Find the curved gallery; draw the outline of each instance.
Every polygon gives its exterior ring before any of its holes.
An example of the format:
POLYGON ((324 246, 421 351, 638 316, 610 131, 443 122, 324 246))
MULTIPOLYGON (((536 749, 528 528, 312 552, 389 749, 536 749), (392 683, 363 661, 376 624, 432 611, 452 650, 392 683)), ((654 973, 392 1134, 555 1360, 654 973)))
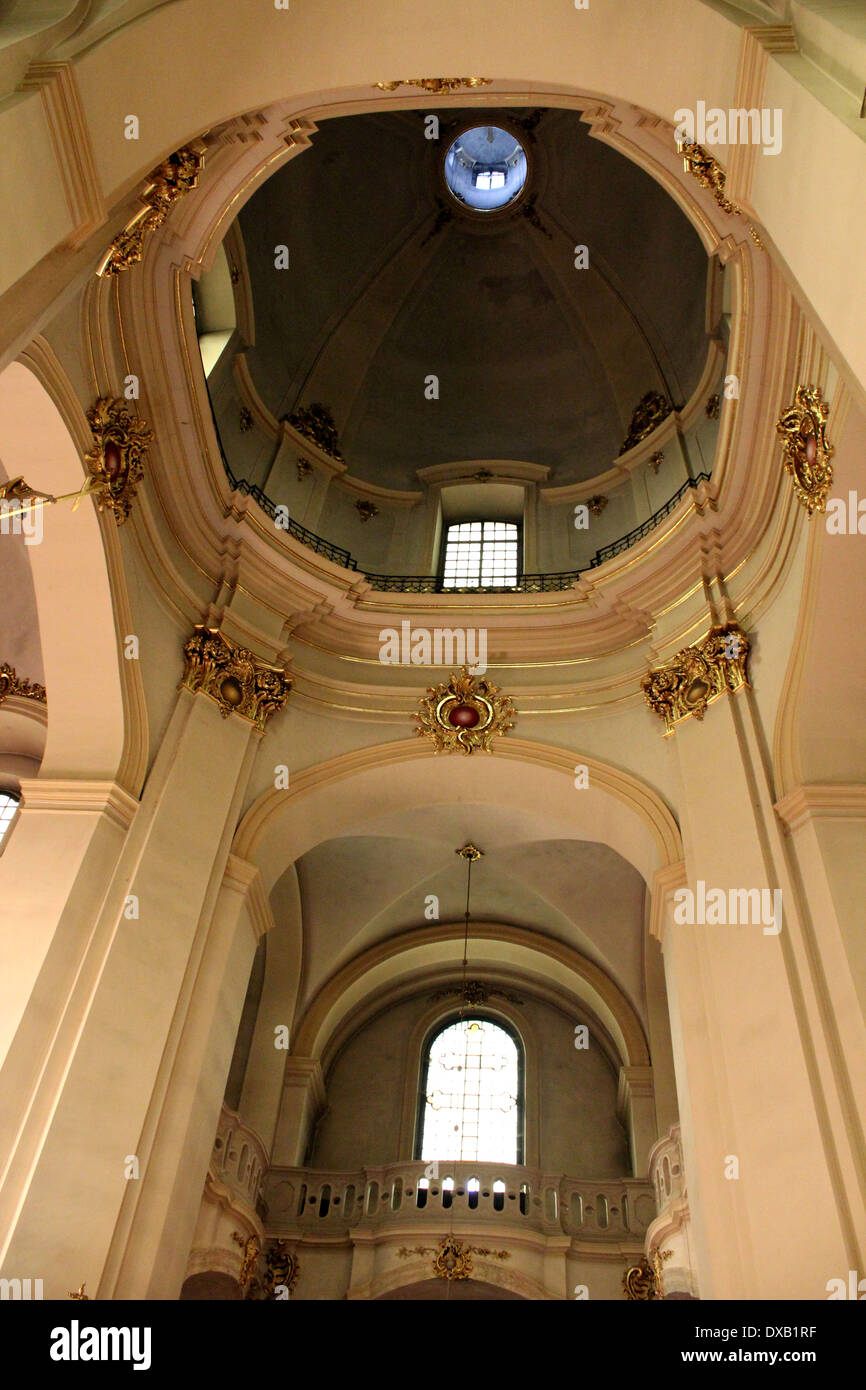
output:
MULTIPOLYGON (((177 1297, 181 1289, 367 1300, 447 1279, 470 1254, 475 1289, 563 1300, 577 1284, 618 1300, 626 1265, 666 1249, 665 1296, 815 1297, 857 1244, 861 1032, 853 934, 862 797, 848 756, 850 611, 837 597, 860 575, 856 537, 839 546, 791 490, 775 426, 801 385, 822 391, 839 487, 855 486, 862 431, 849 325, 856 296, 836 283, 852 218, 836 217, 851 153, 806 82, 786 104, 786 144, 778 163, 717 151, 737 210, 726 209, 675 150, 669 76, 634 72, 613 29, 576 46, 564 20, 487 36, 491 72, 538 71, 535 85, 467 78, 441 97, 389 79, 375 46, 381 15, 326 70, 314 35, 301 60, 249 43, 262 62, 202 91, 195 76, 158 123, 139 79, 150 44, 195 6, 142 7, 136 26, 112 26, 67 54, 95 132, 124 64, 145 120, 136 150, 93 139, 100 193, 67 196, 35 169, 45 222, 13 250, 15 267, 55 248, 51 284, 70 279, 54 304, 44 275, 21 287, 3 332, 20 335, 82 458, 89 450, 84 411, 133 376, 154 438, 145 477, 124 526, 82 504, 91 540, 79 554, 91 593, 79 651, 39 567, 59 558, 54 528, 22 589, 20 660, 44 661, 47 720, 6 702, 23 805, 6 839, 1 868, 44 865, 47 847, 71 846, 46 894, 21 900, 33 989, 23 977, 4 1075, 3 1267, 45 1261, 63 1290, 85 1280, 100 1297, 177 1297), (525 1146, 520 1161, 415 1158, 424 1037, 461 1003, 512 1025, 523 1042, 525 1146), (381 632, 483 627, 491 676, 517 711, 491 754, 439 753, 412 734, 423 689, 451 671, 380 661, 381 632), (717 626, 749 634, 748 677, 666 729, 640 683, 717 626), (145 174, 182 139, 202 162, 196 182, 143 244, 141 261, 104 276, 103 196, 120 228, 145 174), (558 584, 436 587, 446 529, 479 521, 518 531, 522 574, 558 584), (676 894, 699 883, 785 895, 781 935, 677 922, 676 894), (820 204, 827 255, 814 267, 815 206, 792 220, 773 193, 773 171, 812 158, 802 115, 839 151, 820 204), (242 711, 236 674, 209 692, 199 624, 254 658, 277 702, 256 725, 242 711), (479 196, 509 194, 500 208, 469 208, 449 193, 442 161, 469 130, 464 168, 479 196), (774 1219, 773 1195, 809 1183, 810 1203, 796 1227, 774 1219), (481 846, 466 932, 459 847, 481 846), (109 1155, 139 1151, 141 1181, 121 1181, 109 1155), (717 1171, 735 1141, 743 1169, 736 1187, 717 1171), (295 530, 281 531, 262 499, 285 502, 295 530), (210 420, 205 378, 216 408, 226 465, 210 420), (462 1251, 441 1244, 459 1215, 462 1251), (42 729, 54 754, 37 770, 42 729), (844 711, 826 734, 826 701, 844 711)), ((695 4, 678 50, 776 94, 801 81, 781 34, 695 4)), ((421 70, 410 23, 387 50, 404 72, 421 70)), ((43 98, 25 86, 14 110, 32 116, 43 98)), ((9 400, 12 433, 28 443, 23 412, 9 400)))

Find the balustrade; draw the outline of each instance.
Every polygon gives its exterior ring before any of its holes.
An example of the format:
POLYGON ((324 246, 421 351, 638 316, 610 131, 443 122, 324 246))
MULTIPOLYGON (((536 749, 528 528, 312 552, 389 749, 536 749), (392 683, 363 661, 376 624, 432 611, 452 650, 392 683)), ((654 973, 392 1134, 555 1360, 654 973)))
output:
POLYGON ((265 1183, 266 1225, 269 1234, 276 1236, 307 1230, 342 1230, 416 1220, 420 1223, 446 1213, 475 1221, 523 1224, 533 1230, 556 1231, 590 1240, 613 1241, 641 1239, 656 1212, 651 1183, 630 1179, 580 1180, 520 1166, 468 1162, 429 1164, 418 1161, 347 1172, 289 1168, 271 1168, 265 1183))

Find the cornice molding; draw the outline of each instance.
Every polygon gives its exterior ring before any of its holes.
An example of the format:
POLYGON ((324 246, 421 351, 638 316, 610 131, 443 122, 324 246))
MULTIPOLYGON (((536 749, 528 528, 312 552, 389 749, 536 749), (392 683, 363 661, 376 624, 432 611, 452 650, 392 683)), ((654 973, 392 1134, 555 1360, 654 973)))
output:
POLYGON ((493 475, 485 481, 517 483, 523 485, 544 482, 550 475, 550 466, 515 460, 479 460, 467 460, 427 466, 415 470, 416 476, 425 488, 436 487, 440 488, 454 484, 480 482, 476 475, 481 470, 493 475))
POLYGON ((73 228, 64 241, 71 250, 78 250, 96 230, 107 222, 108 216, 87 121, 72 62, 38 61, 29 66, 20 90, 40 92, 50 137, 73 228))
POLYGON ((669 906, 676 891, 689 886, 684 858, 659 868, 653 877, 649 934, 663 946, 669 906))
POLYGON ((83 812, 89 814, 105 814, 108 819, 123 830, 128 828, 140 803, 116 782, 26 778, 21 780, 22 810, 49 812, 83 812))
POLYGON ((866 820, 866 784, 807 784, 795 788, 777 801, 774 808, 789 834, 795 833, 808 822, 818 820, 866 820))
POLYGON ((276 925, 269 901, 263 886, 259 867, 236 855, 229 853, 223 877, 224 884, 240 894, 245 901, 254 939, 256 943, 276 925))

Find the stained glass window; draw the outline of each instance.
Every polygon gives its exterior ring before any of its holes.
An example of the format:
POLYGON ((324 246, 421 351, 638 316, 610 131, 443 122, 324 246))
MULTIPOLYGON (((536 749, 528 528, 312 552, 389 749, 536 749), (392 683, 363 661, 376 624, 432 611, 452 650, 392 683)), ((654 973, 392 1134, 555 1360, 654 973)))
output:
POLYGON ((520 1068, 517 1043, 507 1031, 486 1019, 470 1018, 445 1026, 434 1038, 428 1051, 422 1124, 422 1160, 472 1160, 519 1164, 522 1129, 519 1093, 520 1068))

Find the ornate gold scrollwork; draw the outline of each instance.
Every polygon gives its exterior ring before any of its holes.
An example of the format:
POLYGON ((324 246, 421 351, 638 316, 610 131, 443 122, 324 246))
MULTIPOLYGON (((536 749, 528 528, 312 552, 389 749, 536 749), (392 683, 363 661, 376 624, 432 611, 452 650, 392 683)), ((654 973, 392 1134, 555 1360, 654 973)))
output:
POLYGON ((140 197, 144 206, 114 239, 97 271, 99 276, 115 275, 141 261, 146 238, 165 222, 174 203, 196 187, 204 161, 204 149, 186 146, 168 156, 150 175, 140 197))
POLYGON ((655 1246, 651 1253, 651 1262, 643 1255, 637 1265, 630 1267, 623 1276, 623 1287, 625 1299, 632 1301, 655 1301, 664 1299, 663 1263, 673 1255, 673 1250, 660 1251, 655 1246))
POLYGON ((404 85, 417 87, 426 92, 436 95, 453 93, 464 87, 472 89, 485 85, 490 85, 493 80, 479 77, 470 77, 448 78, 439 77, 435 78, 409 79, 373 83, 377 89, 384 91, 391 92, 404 85))
POLYGON ((361 522, 366 522, 379 514, 379 509, 374 503, 368 500, 358 499, 355 504, 356 509, 359 514, 361 522))
POLYGON ((339 437, 333 414, 329 407, 321 403, 316 402, 307 407, 300 407, 284 418, 289 425, 331 457, 339 462, 345 462, 339 447, 339 437))
POLYGON ((745 667, 750 647, 749 639, 737 623, 733 622, 720 626, 714 626, 701 642, 680 651, 663 667, 651 670, 641 683, 647 703, 666 723, 665 737, 671 733, 678 722, 693 715, 701 721, 709 704, 725 691, 733 692, 748 684, 745 667))
POLYGON ((435 1277, 449 1280, 462 1280, 470 1278, 473 1272, 472 1254, 494 1259, 505 1260, 510 1258, 510 1252, 503 1250, 495 1251, 488 1248, 467 1245, 449 1233, 441 1239, 438 1248, 419 1246, 409 1248, 403 1247, 397 1252, 398 1258, 408 1258, 415 1254, 420 1255, 433 1254, 432 1270, 435 1277))
POLYGON ((237 1278, 242 1293, 246 1290, 251 1280, 261 1252, 261 1248, 258 1236, 253 1233, 245 1238, 233 1230, 231 1237, 233 1242, 241 1247, 244 1253, 237 1278))
POLYGON ((292 686, 286 670, 259 661, 251 651, 235 645, 217 629, 196 624, 193 635, 184 646, 186 665, 182 686, 194 692, 201 691, 218 704, 223 718, 235 713, 254 724, 257 729, 264 732, 268 719, 285 706, 292 686))
MULTIPOLYGON (((722 210, 732 215, 744 217, 743 210, 726 196, 726 175, 718 161, 696 142, 686 142, 677 146, 683 157, 685 171, 697 179, 701 186, 709 190, 722 210)), ((765 249, 758 233, 752 224, 747 221, 748 230, 755 244, 761 249, 765 249)))
POLYGON ((672 407, 663 395, 656 391, 650 391, 643 396, 633 414, 628 434, 619 451, 619 456, 628 451, 654 431, 659 424, 672 412, 672 407))
POLYGON ((814 511, 825 512, 827 495, 833 479, 832 456, 835 448, 826 439, 826 424, 829 408, 819 387, 799 385, 796 390, 794 402, 779 418, 776 428, 783 441, 783 459, 785 468, 793 480, 795 494, 810 516, 814 511))
POLYGON ((500 695, 498 686, 487 680, 477 678, 464 666, 461 674, 451 673, 448 682, 429 688, 427 695, 420 700, 421 712, 412 716, 418 723, 416 734, 430 738, 437 753, 441 751, 460 751, 469 755, 478 749, 492 753, 492 740, 514 727, 514 710, 511 699, 500 695))
POLYGON ((46 691, 44 686, 19 677, 13 667, 4 662, 0 666, 0 705, 10 696, 16 696, 37 701, 42 703, 46 703, 46 691))
POLYGON ((289 1241, 281 1239, 269 1241, 265 1249, 265 1272, 261 1281, 256 1277, 251 1279, 246 1297, 250 1300, 256 1301, 266 1300, 277 1301, 277 1290, 285 1288, 289 1296, 294 1291, 299 1275, 299 1263, 296 1255, 289 1250, 289 1241))
POLYGON ((93 433, 94 447, 84 457, 93 481, 88 490, 92 492, 100 511, 107 509, 112 511, 119 526, 128 518, 138 485, 144 475, 143 458, 152 440, 152 433, 146 423, 135 416, 123 400, 106 397, 98 399, 85 415, 93 433))

